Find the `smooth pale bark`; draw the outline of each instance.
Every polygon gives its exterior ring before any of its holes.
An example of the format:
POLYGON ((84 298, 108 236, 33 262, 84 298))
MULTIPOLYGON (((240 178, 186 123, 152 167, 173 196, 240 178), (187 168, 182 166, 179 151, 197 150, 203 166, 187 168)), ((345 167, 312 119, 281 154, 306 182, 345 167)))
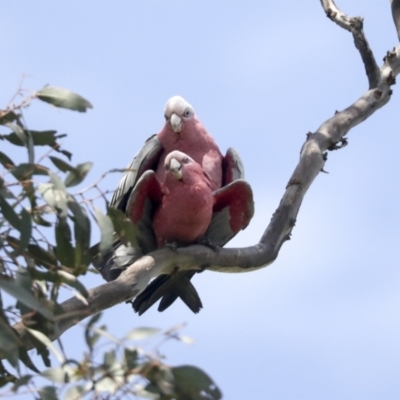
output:
MULTIPOLYGON (((338 149, 346 145, 345 135, 354 127, 362 122, 387 103, 391 96, 391 87, 395 82, 395 77, 400 71, 400 46, 387 53, 383 66, 379 68, 364 34, 361 18, 351 18, 339 10, 333 1, 321 0, 321 4, 327 16, 341 27, 351 32, 356 46, 361 56, 367 75, 369 88, 351 105, 323 123, 316 132, 308 134, 306 141, 302 147, 299 161, 289 181, 279 205, 259 242, 253 246, 233 249, 221 249, 218 254, 209 248, 197 245, 179 249, 175 251, 164 248, 148 254, 135 262, 116 280, 91 289, 86 304, 76 298, 72 298, 60 304, 66 313, 57 322, 58 331, 50 338, 54 340, 59 337, 68 329, 85 318, 134 297, 144 289, 151 279, 161 274, 171 273, 178 265, 180 270, 201 269, 224 272, 247 272, 268 266, 276 259, 283 243, 288 240, 294 225, 303 199, 308 189, 323 167, 327 151, 338 149)), ((393 16, 397 30, 399 31, 400 0, 393 0, 392 4, 393 16)), ((24 326, 19 323, 14 326, 21 334, 25 344, 29 348, 33 347, 24 333, 24 326)))

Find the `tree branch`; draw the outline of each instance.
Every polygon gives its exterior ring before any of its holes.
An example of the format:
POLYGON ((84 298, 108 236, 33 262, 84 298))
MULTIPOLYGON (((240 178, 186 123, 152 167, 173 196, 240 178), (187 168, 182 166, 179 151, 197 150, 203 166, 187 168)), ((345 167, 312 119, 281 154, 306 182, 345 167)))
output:
POLYGON ((348 16, 338 9, 333 0, 321 0, 322 6, 328 18, 329 18, 344 29, 352 33, 356 47, 359 51, 365 67, 369 83, 369 88, 371 89, 376 87, 379 81, 380 75, 380 71, 374 56, 363 31, 363 18, 357 17, 350 17, 348 16))
MULTIPOLYGON (((161 274, 173 273, 178 265, 180 270, 201 269, 224 272, 247 272, 267 266, 276 259, 283 243, 290 238, 302 201, 308 189, 324 165, 326 158, 326 151, 340 148, 337 143, 344 143, 344 136, 354 127, 365 120, 390 100, 391 92, 390 86, 395 83, 394 77, 400 73, 400 46, 387 54, 383 66, 379 70, 362 30, 362 19, 348 17, 337 8, 333 1, 321 0, 322 6, 329 17, 339 25, 352 33, 357 47, 361 54, 367 72, 370 88, 357 100, 347 108, 326 121, 313 133, 309 133, 300 153, 300 159, 288 183, 280 203, 258 244, 244 248, 221 249, 218 253, 207 247, 196 245, 178 249, 174 251, 164 248, 148 254, 135 262, 114 281, 102 285, 90 290, 86 305, 78 298, 72 298, 60 304, 64 312, 57 323, 57 331, 51 336, 52 341, 59 337, 68 329, 85 318, 134 297, 144 289, 151 279, 161 274)), ((24 333, 24 327, 21 322, 14 326, 21 335, 28 349, 33 347, 24 333)))

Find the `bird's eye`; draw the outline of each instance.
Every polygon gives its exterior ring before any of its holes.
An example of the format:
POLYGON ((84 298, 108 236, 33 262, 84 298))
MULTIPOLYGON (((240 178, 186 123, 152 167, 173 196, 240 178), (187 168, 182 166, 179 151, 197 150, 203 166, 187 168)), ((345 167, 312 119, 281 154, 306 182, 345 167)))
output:
POLYGON ((182 162, 186 164, 189 163, 189 158, 188 157, 184 157, 182 160, 182 162))
POLYGON ((165 120, 168 121, 169 119, 170 118, 166 115, 164 115, 165 120))
POLYGON ((190 115, 190 110, 188 109, 186 109, 183 114, 184 117, 189 117, 190 115))
POLYGON ((169 169, 169 165, 167 164, 164 165, 166 171, 170 170, 169 169))

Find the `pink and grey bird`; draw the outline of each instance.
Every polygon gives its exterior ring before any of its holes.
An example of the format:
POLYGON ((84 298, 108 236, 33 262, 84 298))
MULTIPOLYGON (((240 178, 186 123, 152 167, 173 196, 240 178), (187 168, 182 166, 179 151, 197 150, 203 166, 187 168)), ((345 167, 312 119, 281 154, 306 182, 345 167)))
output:
MULTIPOLYGON (((173 244, 177 246, 209 242, 206 231, 215 229, 221 238, 221 232, 229 232, 229 238, 247 225, 253 215, 253 201, 251 187, 244 180, 237 180, 216 191, 212 191, 208 177, 200 165, 187 155, 178 151, 172 151, 165 159, 165 180, 161 184, 154 171, 146 171, 142 176, 131 193, 126 210, 127 214, 135 226, 140 230, 154 231, 154 247, 161 247, 168 244, 173 244), (148 216, 153 215, 151 226, 148 216)), ((171 275, 164 275, 154 280, 132 303, 135 310, 141 314, 162 297, 163 297, 158 310, 163 311, 179 296, 194 313, 198 312, 202 306, 201 301, 190 280, 196 271, 179 271, 171 275)), ((217 241, 219 236, 214 233, 214 237, 217 241)))
MULTIPOLYGON (((227 185, 235 180, 244 178, 244 168, 239 156, 231 147, 223 158, 217 145, 195 114, 192 106, 179 96, 174 96, 166 103, 164 114, 166 122, 159 133, 149 138, 128 167, 115 192, 109 205, 126 212, 127 203, 133 189, 146 170, 154 171, 159 180, 163 181, 165 175, 164 160, 169 153, 175 150, 184 152, 201 166, 212 191, 227 185)), ((147 222, 143 228, 139 230, 137 241, 139 246, 126 246, 118 240, 114 243, 113 249, 104 257, 99 257, 95 264, 105 279, 109 281, 117 278, 122 271, 140 257, 153 249, 153 241, 154 233, 147 222)), ((223 245, 235 235, 229 226, 229 215, 225 212, 218 214, 218 220, 214 214, 208 235, 210 241, 219 246, 223 245)), ((153 286, 169 280, 169 276, 161 276, 153 281, 153 286)), ((147 220, 151 219, 145 209, 144 212, 147 216, 147 220)), ((151 291, 151 285, 147 290, 151 291)))

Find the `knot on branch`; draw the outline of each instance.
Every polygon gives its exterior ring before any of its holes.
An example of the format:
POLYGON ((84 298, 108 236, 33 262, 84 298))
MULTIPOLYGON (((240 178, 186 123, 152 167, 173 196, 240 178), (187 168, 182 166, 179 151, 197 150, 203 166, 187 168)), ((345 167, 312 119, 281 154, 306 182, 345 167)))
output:
POLYGON ((396 58, 396 48, 392 48, 394 49, 391 51, 387 51, 386 56, 384 56, 383 60, 384 62, 388 62, 388 61, 396 58))
POLYGON ((363 25, 364 19, 361 17, 352 17, 354 18, 350 18, 350 26, 351 30, 356 32, 358 33, 362 31, 363 29, 363 25))
MULTIPOLYGON (((386 83, 390 86, 391 86, 395 84, 396 84, 396 79, 393 73, 393 71, 390 71, 387 77, 386 78, 386 83)), ((389 94, 391 94, 391 91, 389 91, 389 94)))
MULTIPOLYGON (((347 138, 342 138, 342 139, 338 141, 331 144, 327 149, 327 150, 332 151, 341 149, 347 146, 348 145, 348 141, 347 138)), ((323 155, 325 161, 327 158, 327 153, 325 153, 323 155)), ((325 172, 324 170, 323 172, 325 172)))
POLYGON ((335 19, 337 15, 337 13, 335 12, 330 8, 329 7, 326 11, 326 13, 327 17, 333 21, 335 21, 335 19))

